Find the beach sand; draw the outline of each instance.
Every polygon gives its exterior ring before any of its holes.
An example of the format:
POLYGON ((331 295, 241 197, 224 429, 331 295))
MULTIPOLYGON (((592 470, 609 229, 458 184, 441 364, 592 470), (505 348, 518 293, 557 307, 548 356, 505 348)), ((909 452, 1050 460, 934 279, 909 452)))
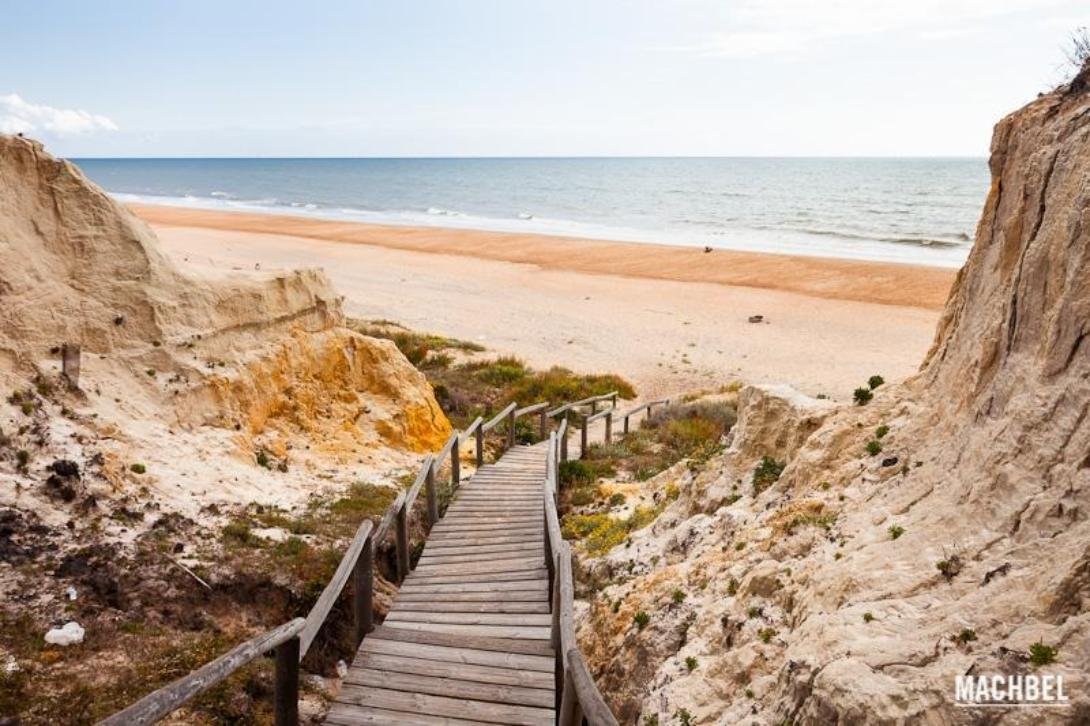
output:
POLYGON ((477 341, 497 353, 518 355, 536 366, 563 365, 581 372, 617 372, 633 380, 643 398, 698 389, 714 389, 732 380, 789 382, 806 392, 848 401, 853 390, 875 372, 894 382, 912 374, 930 345, 940 310, 956 273, 947 269, 724 251, 707 254, 693 248, 451 229, 394 227, 292 217, 133 205, 132 210, 152 224, 171 256, 185 264, 222 271, 318 266, 324 268, 346 299, 346 310, 353 316, 396 320, 412 328, 477 341), (748 323, 751 315, 764 315, 764 323, 748 323))

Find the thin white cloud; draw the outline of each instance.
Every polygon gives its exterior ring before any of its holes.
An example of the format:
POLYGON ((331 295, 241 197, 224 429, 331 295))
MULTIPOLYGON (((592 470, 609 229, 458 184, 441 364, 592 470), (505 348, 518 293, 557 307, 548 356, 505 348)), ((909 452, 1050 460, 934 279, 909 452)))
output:
POLYGON ((79 136, 99 131, 117 131, 118 127, 114 121, 105 116, 78 109, 64 109, 43 105, 29 103, 16 93, 0 96, 0 133, 44 133, 59 137, 79 136))
POLYGON ((810 0, 738 0, 731 8, 723 29, 710 33, 703 41, 672 49, 704 57, 731 58, 747 58, 757 56, 794 57, 818 45, 840 38, 886 32, 912 31, 927 39, 949 38, 973 31, 975 24, 1003 15, 1067 4, 1064 0, 1006 0, 998 3, 993 0, 828 0, 821 2, 810 0))

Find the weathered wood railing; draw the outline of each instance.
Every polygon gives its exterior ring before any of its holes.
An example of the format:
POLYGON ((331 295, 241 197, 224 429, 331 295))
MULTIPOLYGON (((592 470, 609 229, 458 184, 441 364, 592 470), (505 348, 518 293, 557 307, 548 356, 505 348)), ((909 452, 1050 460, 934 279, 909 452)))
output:
POLYGON ((581 429, 581 441, 580 458, 585 458, 588 447, 588 429, 591 424, 598 420, 604 419, 604 427, 603 440, 607 445, 613 442, 613 424, 615 419, 621 419, 623 423, 621 435, 627 435, 630 431, 630 419, 640 412, 646 410, 647 414, 645 421, 653 417, 653 406, 669 406, 670 399, 661 399, 655 401, 647 402, 633 408, 621 414, 617 413, 615 407, 584 417, 581 429))
POLYGON ((552 645, 556 653, 556 690, 558 703, 557 720, 561 726, 586 723, 590 726, 614 726, 618 723, 605 703, 590 674, 576 639, 574 621, 574 586, 570 545, 563 539, 557 509, 559 478, 559 465, 562 461, 562 443, 567 437, 566 419, 550 437, 547 451, 544 506, 545 544, 546 565, 550 576, 552 624, 552 645))
MULTIPOLYGON (((485 423, 480 416, 463 431, 454 431, 437 453, 426 456, 411 488, 398 494, 375 527, 369 519, 361 523, 332 577, 305 618, 297 618, 245 642, 210 663, 137 701, 132 705, 100 722, 101 726, 129 726, 155 723, 194 697, 226 679, 239 668, 270 651, 276 653, 274 703, 276 726, 295 726, 298 722, 299 666, 351 578, 355 648, 373 628, 373 580, 376 552, 392 532, 396 580, 403 581, 412 566, 409 534, 414 504, 422 488, 426 495, 426 525, 433 526, 441 517, 437 477, 449 458, 451 496, 458 488, 461 477, 461 447, 472 435, 476 440, 476 466, 484 464, 484 435, 506 421, 505 447, 514 446, 517 418, 535 413, 539 414, 539 435, 546 437, 549 417, 580 406, 608 399, 616 403, 616 392, 586 399, 548 411, 547 401, 520 408, 513 402, 485 423)), ((567 417, 550 436, 549 450, 552 486, 555 492, 558 451, 567 457, 567 417), (558 447, 558 435, 564 440, 558 447)), ((580 679, 589 678, 584 664, 571 671, 577 693, 585 691, 588 685, 580 679)), ((552 518, 556 535, 551 542, 561 542, 554 498, 545 497, 552 505, 552 518)), ((568 588, 570 592, 570 550, 566 553, 568 588)), ((555 571, 554 555, 548 555, 550 572, 555 571)), ((573 648, 574 636, 562 641, 567 648, 573 648)), ((566 665, 572 657, 564 651, 563 661, 566 665)), ((546 548, 550 553, 550 538, 546 537, 546 548)), ((566 611, 571 619, 570 597, 566 611)), ((616 721, 590 721, 604 724, 616 721)))

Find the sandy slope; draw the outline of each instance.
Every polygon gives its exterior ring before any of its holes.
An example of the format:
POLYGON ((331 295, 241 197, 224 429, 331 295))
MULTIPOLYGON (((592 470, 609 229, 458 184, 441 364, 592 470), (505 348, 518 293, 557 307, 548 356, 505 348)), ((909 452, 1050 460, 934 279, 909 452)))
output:
MULTIPOLYGON (((247 225, 255 216, 140 208, 139 214, 172 223, 154 225, 169 255, 193 266, 223 270, 321 265, 346 297, 346 313, 369 318, 391 318, 412 327, 479 341, 496 351, 521 355, 534 365, 562 364, 583 371, 616 371, 632 378, 644 396, 700 387, 717 387, 734 376, 753 381, 787 381, 810 393, 824 393, 842 399, 873 372, 895 381, 913 373, 932 339, 938 313, 929 309, 811 296, 788 291, 699 282, 587 273, 491 259, 495 240, 493 233, 480 233, 478 258, 461 246, 473 233, 454 230, 456 254, 397 249, 377 244, 350 244, 322 239, 227 230, 236 220, 247 225), (750 315, 763 314, 769 323, 759 325, 746 322, 750 315)), ((848 292, 859 286, 881 287, 865 273, 884 267, 831 262, 857 271, 848 292)), ((903 267, 898 273, 908 280, 914 271, 933 281, 951 275, 950 271, 903 267)), ((626 259, 648 248, 653 259, 660 247, 590 242, 611 245, 626 259)), ((793 258, 774 258, 781 279, 793 280, 793 258)), ((379 236, 386 230, 350 225, 379 236)), ((832 290, 838 272, 825 277, 832 290)), ((447 230, 427 230, 442 240, 447 230)), ((765 270, 770 285, 777 279, 772 270, 765 270)), ((718 253, 700 256, 702 260, 721 259, 718 253)))

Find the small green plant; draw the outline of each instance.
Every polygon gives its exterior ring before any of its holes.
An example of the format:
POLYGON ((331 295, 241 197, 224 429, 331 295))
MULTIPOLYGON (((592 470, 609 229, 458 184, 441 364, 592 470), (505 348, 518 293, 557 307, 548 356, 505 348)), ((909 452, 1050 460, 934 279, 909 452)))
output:
POLYGON ((609 505, 612 507, 617 507, 622 505, 626 502, 626 498, 624 494, 618 492, 611 495, 609 499, 609 505))
POLYGON ((752 699, 756 696, 754 692, 751 688, 747 688, 744 693, 747 698, 752 699))
POLYGON ((747 610, 747 617, 751 619, 761 616, 761 608, 758 606, 750 606, 747 610))
POLYGON ((1048 665, 1054 662, 1058 654, 1058 650, 1054 647, 1039 641, 1030 646, 1029 652, 1030 656, 1030 661, 1036 666, 1048 665))
POLYGON ((960 631, 955 638, 957 642, 964 645, 977 640, 977 635, 973 629, 967 628, 960 631))
POLYGON ((862 617, 865 623, 869 623, 873 621, 876 617, 870 612, 865 612, 862 617))
POLYGON ((868 455, 875 456, 882 452, 883 448, 880 442, 875 439, 866 442, 865 449, 868 455))
POLYGON ((30 455, 28 451, 24 449, 21 449, 16 452, 16 461, 19 469, 26 469, 30 460, 30 455))
POLYGON ((150 377, 155 377, 156 373, 155 369, 150 368, 145 371, 147 376, 150 377))
POLYGON ((961 560, 957 553, 935 563, 936 567, 946 580, 950 581, 960 572, 961 566, 961 560))
POLYGON ((260 538, 253 534, 248 523, 241 521, 232 521, 223 527, 222 536, 225 543, 250 547, 258 547, 260 544, 260 538))
POLYGON ((889 427, 884 424, 877 427, 874 434, 876 439, 881 439, 885 437, 889 432, 889 427))
POLYGON ((614 614, 618 613, 621 605, 623 601, 619 598, 612 602, 611 609, 614 614))
POLYGON ((758 631, 758 636, 761 641, 766 644, 770 643, 772 639, 776 636, 777 632, 774 628, 764 628, 758 631))
POLYGON ((675 589, 672 594, 671 598, 673 603, 677 604, 681 604, 686 598, 686 593, 680 589, 675 589))
POLYGON ((786 464, 783 462, 778 462, 774 459, 766 455, 755 468, 752 475, 752 482, 755 495, 759 493, 776 482, 782 474, 786 464))
POLYGON ((135 463, 130 466, 130 471, 136 474, 142 475, 146 473, 146 466, 141 463, 135 463))
POLYGON ((869 377, 867 382, 870 389, 873 390, 884 384, 885 382, 884 378, 880 375, 873 375, 869 377))
POLYGON ((736 551, 740 551, 744 549, 745 547, 745 542, 743 541, 738 541, 735 545, 735 549, 736 551))
POLYGON ((727 587, 727 592, 729 596, 734 596, 737 594, 738 586, 738 581, 732 577, 729 581, 727 587))
POLYGON ((891 540, 895 540, 904 534, 905 531, 904 528, 899 525, 894 524, 888 528, 888 532, 891 540))
POLYGON ((643 722, 643 726, 659 726, 659 718, 657 714, 652 714, 644 717, 643 722))
POLYGON ((698 659, 692 656, 688 656, 685 660, 686 669, 690 672, 694 671, 698 666, 698 659))
POLYGON ((256 463, 260 466, 267 469, 272 468, 272 464, 271 459, 268 454, 264 449, 259 449, 256 455, 256 463))
POLYGON ((649 614, 641 610, 636 613, 633 619, 637 629, 641 631, 649 624, 650 620, 649 614))
POLYGON ((861 387, 854 390, 853 395, 853 399, 857 405, 862 406, 872 401, 873 395, 871 388, 861 387))
POLYGON ((684 708, 680 708, 675 715, 681 725, 682 726, 692 726, 693 718, 690 712, 684 708))

